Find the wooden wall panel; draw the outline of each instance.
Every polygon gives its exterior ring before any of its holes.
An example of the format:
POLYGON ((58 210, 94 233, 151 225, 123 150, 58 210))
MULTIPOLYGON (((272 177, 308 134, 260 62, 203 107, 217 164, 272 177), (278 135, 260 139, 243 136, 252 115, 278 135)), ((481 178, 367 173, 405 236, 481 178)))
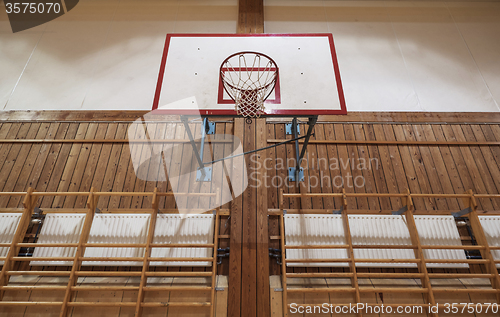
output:
POLYGON ((237 33, 264 33, 264 5, 263 0, 239 0, 238 7, 238 16, 237 33))
MULTIPOLYGON (((365 177, 366 184, 363 188, 347 187, 346 192, 402 192, 408 188, 414 193, 461 193, 470 188, 477 193, 498 193, 500 189, 500 145, 462 146, 334 144, 310 143, 308 150, 307 176, 329 175, 331 179, 338 175, 345 179, 348 175, 365 177), (332 170, 316 163, 322 158, 344 160, 377 158, 379 162, 379 169, 359 170, 352 164, 332 170)), ((29 185, 40 191, 86 190, 92 186, 101 191, 143 191, 155 186, 167 191, 183 185, 164 182, 147 182, 136 179, 130 157, 129 147, 126 142, 108 143, 10 143, 0 142, 0 184, 3 190, 25 191, 29 185)), ((280 270, 274 259, 269 261, 267 246, 277 247, 276 240, 267 240, 270 236, 277 235, 277 222, 272 220, 268 223, 262 212, 268 208, 278 208, 277 196, 278 188, 261 188, 249 190, 230 204, 232 213, 228 226, 221 225, 220 233, 230 237, 222 246, 231 248, 230 258, 220 268, 221 274, 229 275, 228 316, 263 316, 269 307, 268 274, 279 274, 280 270)), ((327 122, 316 124, 314 140, 355 140, 482 141, 500 141, 500 124, 494 124, 366 123, 327 122)), ((122 140, 127 137, 129 122, 26 122, 0 122, 0 140, 13 139, 111 139, 122 140)), ((221 119, 216 126, 217 133, 235 134, 243 141, 244 151, 265 146, 268 139, 291 139, 285 132, 285 122, 254 120, 251 125, 239 117, 233 124, 232 119, 221 119)), ((295 157, 295 145, 290 144, 258 153, 258 159, 262 163, 268 157, 268 186, 273 176, 284 180, 287 174, 286 167, 275 168, 279 160, 284 162, 295 157)), ((400 199, 383 199, 349 198, 350 207, 375 211, 401 208, 400 199)), ((457 211, 465 206, 456 199, 415 199, 416 210, 457 211)), ((339 202, 323 198, 291 199, 284 208, 340 208, 339 202)), ((101 197, 98 208, 145 207, 147 202, 137 196, 123 199, 101 197)), ((299 186, 284 187, 284 192, 338 192, 342 189, 308 180, 299 186)), ((77 198, 45 197, 38 202, 40 207, 83 207, 84 202, 77 198)), ((167 123, 159 121, 156 125, 159 138, 175 135, 179 138, 186 138, 182 124, 174 122, 167 123)), ((170 169, 176 164, 193 164, 183 160, 187 157, 192 158, 190 145, 186 145, 181 156, 167 159, 170 169)), ((498 209, 499 201, 482 199, 478 202, 480 211, 498 209)), ((0 202, 4 207, 19 207, 21 201, 15 197, 0 202)), ((295 268, 295 272, 317 272, 325 269, 295 268)), ((160 206, 174 206, 175 201, 168 197, 160 206)), ((194 124, 193 129, 199 133, 199 124, 194 124)), ((307 126, 301 125, 302 136, 307 126)), ((253 164, 247 155, 247 164, 253 164)))

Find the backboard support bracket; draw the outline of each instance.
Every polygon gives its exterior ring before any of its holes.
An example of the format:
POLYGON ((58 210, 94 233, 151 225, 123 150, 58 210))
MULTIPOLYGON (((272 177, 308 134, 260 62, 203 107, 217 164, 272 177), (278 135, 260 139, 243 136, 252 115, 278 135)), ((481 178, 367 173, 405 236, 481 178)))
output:
POLYGON ((308 123, 308 128, 303 145, 301 150, 299 152, 299 143, 298 136, 300 132, 297 117, 294 117, 291 124, 291 131, 294 137, 295 141, 296 165, 295 167, 290 167, 288 170, 288 177, 289 181, 297 183, 297 187, 299 182, 304 181, 304 170, 300 167, 303 159, 306 152, 307 148, 310 138, 313 134, 313 130, 318 118, 317 114, 316 116, 309 117, 308 123))
POLYGON ((211 182, 212 178, 212 167, 210 166, 206 166, 202 168, 204 169, 198 169, 197 172, 196 177, 196 181, 201 182, 211 182))
POLYGON ((204 126, 205 128, 205 132, 207 135, 211 135, 215 134, 215 122, 211 122, 206 119, 208 118, 204 118, 203 121, 204 126))
MULTIPOLYGON (((295 134, 293 132, 293 127, 292 123, 288 123, 285 125, 286 131, 286 135, 291 135, 295 134)), ((299 136, 300 134, 300 127, 301 126, 297 125, 297 129, 299 136)))
POLYGON ((288 169, 288 179, 290 182, 300 182, 304 181, 304 172, 303 168, 300 168, 297 173, 296 167, 291 167, 289 168, 288 169), (298 178, 298 181, 297 180, 298 178))
POLYGON ((205 142, 206 134, 215 134, 215 123, 208 121, 208 118, 203 118, 201 133, 201 141, 200 150, 198 151, 193 135, 189 126, 187 116, 181 116, 181 120, 183 123, 189 138, 191 144, 193 149, 193 152, 197 160, 199 167, 197 171, 196 181, 201 182, 211 182, 212 178, 212 167, 206 166, 203 162, 203 158, 205 142))
POLYGON ((181 116, 181 120, 184 125, 193 149, 194 154, 199 166, 197 172, 196 182, 211 182, 212 178, 212 168, 208 165, 222 160, 263 150, 291 142, 295 142, 296 156, 296 166, 288 168, 288 180, 291 182, 296 182, 298 187, 299 182, 304 181, 304 169, 300 167, 306 151, 311 136, 314 135, 313 130, 318 118, 318 115, 308 117, 308 128, 306 136, 299 137, 298 117, 294 117, 290 125, 294 138, 290 140, 266 147, 246 152, 236 155, 204 163, 203 161, 203 157, 206 135, 209 134, 213 134, 215 129, 215 124, 208 121, 208 118, 204 117, 203 120, 201 132, 201 143, 199 152, 188 122, 188 116, 181 116), (299 139, 305 139, 301 149, 299 148, 299 139))

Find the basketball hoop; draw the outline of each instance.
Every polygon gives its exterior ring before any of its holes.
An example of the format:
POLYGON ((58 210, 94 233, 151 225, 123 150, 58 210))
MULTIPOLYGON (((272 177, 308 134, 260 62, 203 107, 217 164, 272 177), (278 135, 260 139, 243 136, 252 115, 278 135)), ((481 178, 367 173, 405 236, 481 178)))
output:
POLYGON ((238 115, 251 118, 259 117, 263 114, 265 109, 264 102, 270 95, 275 87, 278 76, 278 67, 272 58, 262 53, 246 51, 233 54, 226 58, 222 63, 220 70, 220 76, 224 89, 235 102, 235 109, 238 115))

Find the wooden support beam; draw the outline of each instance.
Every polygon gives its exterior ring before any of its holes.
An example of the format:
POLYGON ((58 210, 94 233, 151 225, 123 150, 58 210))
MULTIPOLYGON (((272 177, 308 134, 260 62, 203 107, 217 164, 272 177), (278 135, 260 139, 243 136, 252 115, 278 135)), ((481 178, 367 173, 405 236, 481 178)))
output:
MULTIPOLYGON (((231 201, 231 220, 230 241, 229 272, 228 311, 227 315, 236 317, 240 316, 241 305, 242 261, 242 245, 243 223, 243 195, 240 195, 231 201)), ((242 171, 239 169, 243 164, 243 157, 233 158, 233 169, 231 170, 232 180, 233 183, 242 186, 244 180, 242 171)), ((244 118, 235 118, 233 135, 242 142, 244 138, 244 118)))
MULTIPOLYGON (((214 315, 216 308, 215 301, 217 278, 217 265, 218 241, 220 221, 219 213, 220 209, 218 206, 216 209, 215 221, 214 236, 214 240, 212 268, 211 292, 211 301, 212 305, 210 313, 210 317, 214 317, 214 315)), ((217 201, 216 205, 219 206, 219 189, 217 189, 217 201)))
POLYGON ((238 7, 238 16, 237 33, 264 33, 264 7, 263 0, 239 0, 238 7))
MULTIPOLYGON (((241 167, 244 166, 248 174, 247 177, 248 185, 243 194, 232 201, 231 206, 231 224, 229 282, 228 316, 266 317, 270 315, 269 284, 269 261, 268 242, 269 238, 267 212, 267 188, 261 185, 265 181, 266 170, 257 166, 263 166, 267 152, 263 151, 246 157, 243 165, 243 160, 238 160, 231 165, 235 167, 232 172, 232 182, 236 184, 244 181, 241 167)), ((236 118, 234 125, 234 135, 241 140, 245 151, 261 148, 266 146, 267 135, 266 122, 264 118, 258 118, 246 121, 242 118, 236 118)))
MULTIPOLYGON (((245 165, 248 175, 248 185, 243 194, 242 217, 243 215, 242 238, 242 264, 241 269, 242 275, 241 286, 242 284, 241 313, 241 317, 261 317, 257 315, 257 295, 258 291, 257 284, 257 224, 257 217, 256 213, 257 205, 257 190, 258 185, 254 174, 256 167, 254 160, 251 159, 252 155, 245 158, 245 165)), ((244 132, 243 147, 244 151, 248 151, 256 149, 256 120, 252 119, 244 122, 244 132)))
POLYGON ((280 189, 279 200, 279 206, 280 210, 279 219, 280 233, 281 253, 282 257, 281 262, 282 262, 281 267, 281 279, 283 291, 282 297, 283 305, 283 316, 286 317, 288 316, 288 302, 287 294, 288 290, 287 287, 286 256, 285 240, 284 219, 284 198, 283 189, 280 189))
MULTIPOLYGON (((261 166, 261 170, 257 170, 254 166, 254 171, 257 172, 257 178, 260 185, 256 187, 256 233, 257 265, 256 269, 257 273, 257 317, 269 317, 270 313, 269 272, 269 233, 267 212, 268 197, 267 199, 268 187, 261 185, 266 183, 267 171, 265 167, 265 161, 267 158, 267 151, 256 152, 257 160, 256 166, 261 166)), ((259 118, 254 120, 256 123, 256 149, 267 147, 267 139, 266 118, 259 118)))

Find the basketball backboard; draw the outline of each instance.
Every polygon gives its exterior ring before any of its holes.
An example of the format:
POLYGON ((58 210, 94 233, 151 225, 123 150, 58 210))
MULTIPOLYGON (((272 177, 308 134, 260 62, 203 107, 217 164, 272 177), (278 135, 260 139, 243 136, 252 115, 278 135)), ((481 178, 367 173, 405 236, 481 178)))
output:
POLYGON ((165 114, 215 116, 236 116, 234 102, 224 89, 219 75, 222 62, 229 56, 235 53, 245 51, 254 51, 268 55, 275 61, 279 69, 279 75, 275 88, 265 103, 265 115, 274 116, 292 116, 346 114, 346 108, 332 34, 168 34, 166 40, 152 109, 165 114))

